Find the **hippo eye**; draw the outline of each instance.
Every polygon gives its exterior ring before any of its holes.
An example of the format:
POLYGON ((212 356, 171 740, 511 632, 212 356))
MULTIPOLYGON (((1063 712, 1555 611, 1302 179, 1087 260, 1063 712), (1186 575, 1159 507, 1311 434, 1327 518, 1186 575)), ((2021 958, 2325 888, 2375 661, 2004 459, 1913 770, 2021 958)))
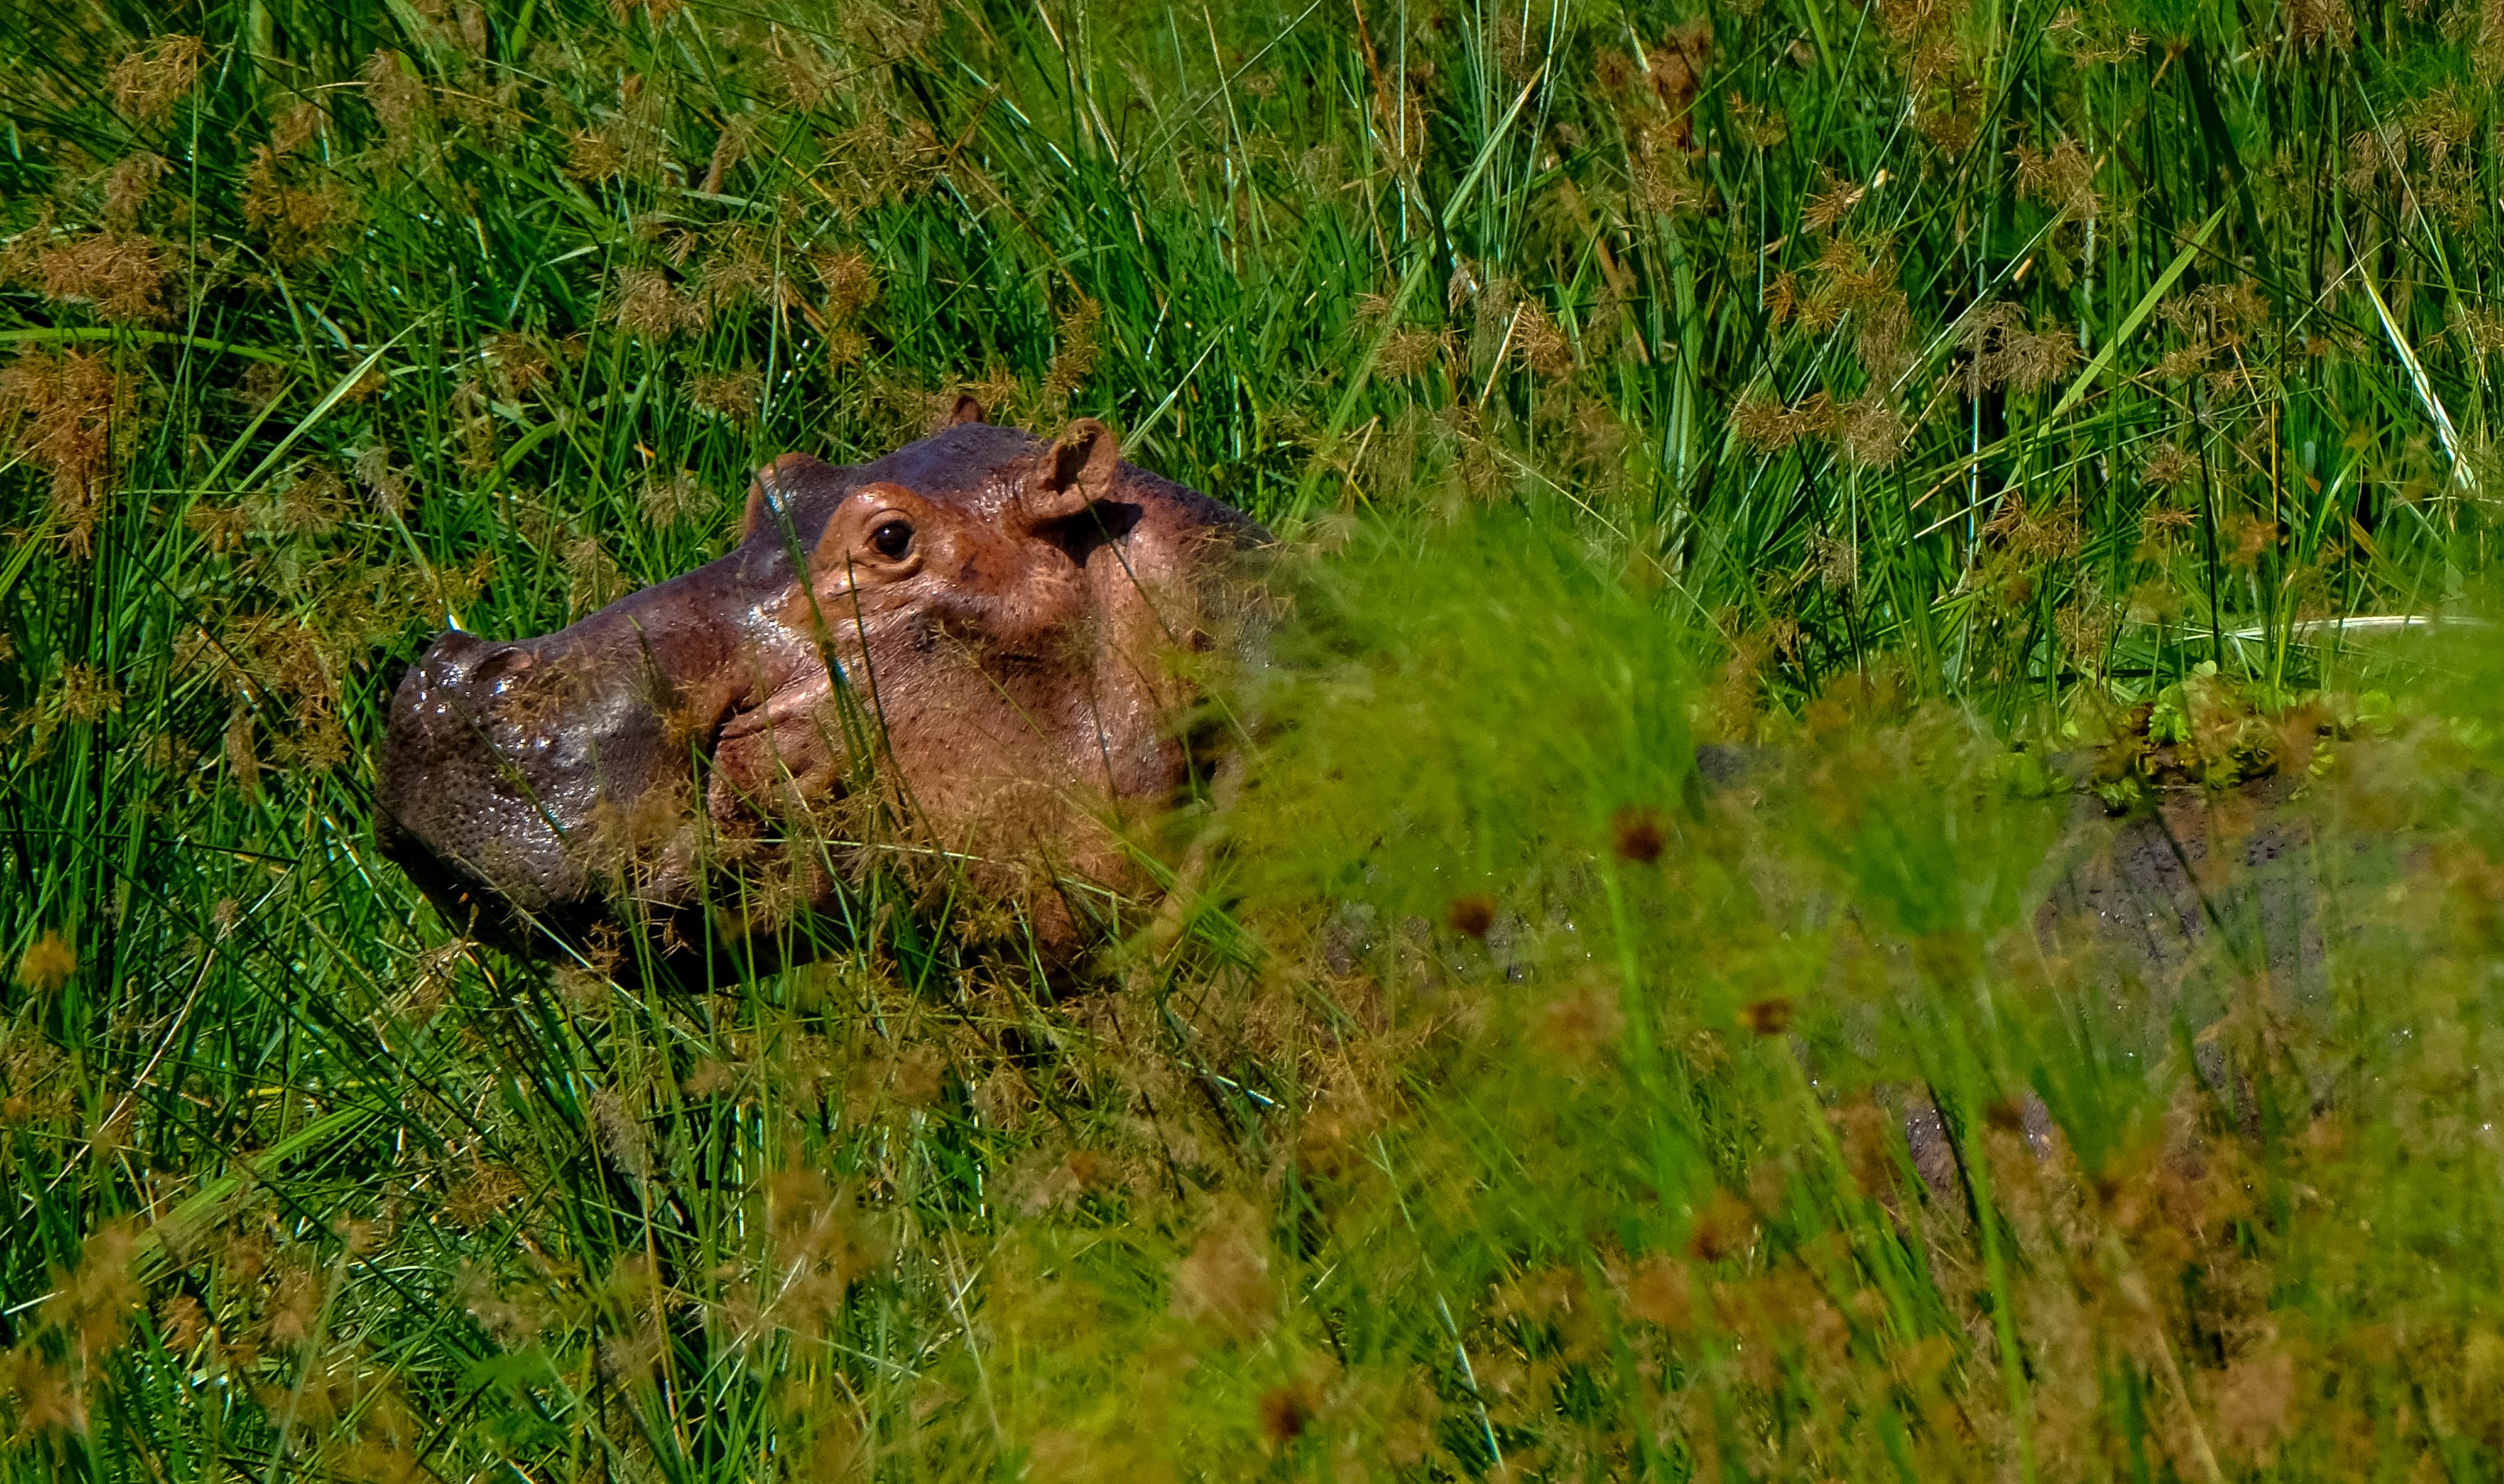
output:
POLYGON ((915 531, 910 523, 900 518, 890 518, 878 525, 871 534, 869 539, 871 545, 881 556, 890 561, 901 560, 911 549, 915 531))

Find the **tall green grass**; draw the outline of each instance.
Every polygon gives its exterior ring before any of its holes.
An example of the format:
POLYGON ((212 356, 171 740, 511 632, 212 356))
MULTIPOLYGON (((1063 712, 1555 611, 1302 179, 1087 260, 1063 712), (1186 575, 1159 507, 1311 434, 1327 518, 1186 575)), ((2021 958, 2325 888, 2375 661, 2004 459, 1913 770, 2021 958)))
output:
POLYGON ((2471 6, 1965 5, 798 7, 536 0, 48 6, 0 4, 0 1467, 24 1478, 1439 1477, 2488 1477, 2504 1444, 2487 1078, 2497 924, 2493 668, 2471 628, 2358 670, 2325 622, 2459 611, 2484 581, 2492 453, 2498 21, 2471 6), (895 447, 961 388, 1027 427, 1104 416, 1140 462, 1243 506, 1293 546, 1271 668, 1219 682, 1251 740, 1153 925, 1058 992, 981 951, 982 924, 870 890, 847 952, 715 990, 634 988, 462 943, 372 851, 370 753, 398 669, 441 626, 535 633, 722 550, 749 468, 786 448, 845 459, 895 447), (2113 798, 2143 775, 2301 776, 2327 890, 2301 924, 2208 880, 2213 927, 2187 952, 2119 963, 2038 919, 2074 849, 2060 755, 2105 741, 2113 798), (1776 743, 1735 785, 1692 776, 1697 740, 1776 743))

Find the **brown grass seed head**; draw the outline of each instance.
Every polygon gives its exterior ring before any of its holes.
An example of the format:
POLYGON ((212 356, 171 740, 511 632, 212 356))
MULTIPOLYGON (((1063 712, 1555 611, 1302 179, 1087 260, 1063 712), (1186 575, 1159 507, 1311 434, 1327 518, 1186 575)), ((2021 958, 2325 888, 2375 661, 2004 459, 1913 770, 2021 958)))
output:
POLYGON ((1753 1033, 1760 1037, 1770 1037, 1784 1034, 1792 1023, 1794 1009, 1791 1000, 1782 997, 1769 997, 1749 1003, 1741 1010, 1741 1022, 1753 1033))
POLYGON ((161 122, 170 116, 175 103, 190 90, 199 76, 207 49, 198 37, 171 34, 123 57, 111 68, 104 82, 118 109, 144 122, 161 122))
POLYGON ((1659 859, 1665 847, 1666 834, 1661 816, 1656 810, 1640 807, 1625 807, 1616 811, 1611 819, 1612 850, 1618 859, 1650 866, 1659 859))
POLYGON ((20 958, 17 978, 20 985, 37 992, 49 992, 65 984, 74 974, 78 963, 77 954, 66 939, 57 930, 48 930, 37 938, 20 958))

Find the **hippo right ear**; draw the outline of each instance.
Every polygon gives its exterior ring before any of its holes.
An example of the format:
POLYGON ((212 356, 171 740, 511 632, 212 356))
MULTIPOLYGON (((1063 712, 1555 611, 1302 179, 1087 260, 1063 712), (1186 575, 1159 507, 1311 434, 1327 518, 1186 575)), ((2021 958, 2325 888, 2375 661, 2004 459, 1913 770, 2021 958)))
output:
POLYGON ((934 435, 954 427, 986 422, 987 414, 983 404, 970 394, 958 393, 951 402, 944 403, 931 425, 929 431, 934 435))
POLYGON ((1121 460, 1119 440, 1109 428, 1093 417, 1073 419, 1054 444, 1042 455, 1028 483, 1026 507, 1040 518, 1058 518, 1110 496, 1121 460))

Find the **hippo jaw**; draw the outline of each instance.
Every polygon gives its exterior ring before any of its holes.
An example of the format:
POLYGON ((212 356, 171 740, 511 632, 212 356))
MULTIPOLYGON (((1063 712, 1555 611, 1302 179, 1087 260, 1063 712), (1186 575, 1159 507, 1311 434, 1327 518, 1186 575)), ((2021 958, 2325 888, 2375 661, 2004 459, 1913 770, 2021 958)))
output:
POLYGON ((746 936, 830 901, 870 818, 903 829, 920 858, 952 861, 982 890, 1025 898, 1039 937, 1070 941, 1078 930, 1057 896, 1031 889, 1063 875, 1125 887, 1132 869, 1118 827, 1126 809, 1164 806, 1185 782, 1185 760, 1170 724, 1186 700, 1162 656, 1197 635, 1204 581, 1227 554, 1264 537, 1235 512, 1120 462, 1109 432, 1084 419, 1053 445, 976 418, 865 466, 837 467, 788 455, 759 474, 740 544, 722 559, 546 636, 505 644, 447 634, 409 670, 394 698, 379 768, 380 843, 462 927, 520 948, 539 947, 533 924, 567 936, 605 919, 681 931, 706 900, 750 904, 711 914, 713 935, 746 936), (709 890, 723 865, 781 871, 775 891, 709 890))

